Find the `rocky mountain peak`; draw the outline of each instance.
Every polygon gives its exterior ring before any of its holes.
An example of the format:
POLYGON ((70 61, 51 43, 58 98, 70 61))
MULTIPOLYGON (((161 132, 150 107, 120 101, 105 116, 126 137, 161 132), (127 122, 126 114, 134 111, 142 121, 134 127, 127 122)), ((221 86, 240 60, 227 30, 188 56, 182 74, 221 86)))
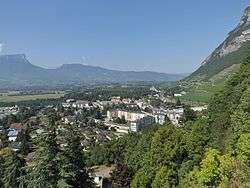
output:
POLYGON ((239 64, 241 61, 240 57, 244 57, 244 55, 249 48, 250 46, 250 6, 248 6, 245 10, 240 20, 238 25, 230 32, 229 32, 227 37, 201 64, 200 68, 190 75, 187 79, 192 80, 196 80, 208 79, 222 71, 236 64, 239 64))
POLYGON ((14 65, 19 64, 30 64, 30 63, 27 59, 25 54, 15 54, 11 55, 1 55, 0 58, 0 63, 4 63, 10 65, 10 66, 16 64, 14 65))
POLYGON ((242 16, 240 21, 239 26, 245 24, 249 24, 250 20, 250 6, 248 6, 245 10, 243 16, 242 16))
POLYGON ((247 17, 248 16, 250 15, 250 6, 249 6, 245 9, 244 13, 247 17))
POLYGON ((234 29, 230 32, 229 32, 228 36, 218 48, 209 56, 206 59, 202 64, 203 65, 210 62, 211 59, 215 57, 222 57, 236 51, 241 48, 244 43, 248 41, 250 41, 250 6, 246 8, 243 15, 240 20, 240 22, 235 29, 234 29))

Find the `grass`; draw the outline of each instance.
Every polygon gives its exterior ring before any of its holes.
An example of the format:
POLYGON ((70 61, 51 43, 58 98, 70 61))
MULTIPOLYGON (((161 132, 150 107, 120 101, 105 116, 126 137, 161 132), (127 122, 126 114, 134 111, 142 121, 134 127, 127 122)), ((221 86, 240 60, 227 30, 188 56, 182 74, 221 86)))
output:
POLYGON ((55 94, 45 94, 29 95, 24 95, 8 96, 9 95, 4 96, 0 96, 0 102, 6 102, 4 103, 12 102, 16 102, 27 101, 39 99, 54 99, 59 98, 64 96, 64 94, 62 93, 59 93, 55 94))
POLYGON ((202 81, 201 80, 187 85, 187 94, 180 97, 181 101, 188 104, 208 104, 212 96, 223 88, 225 83, 233 74, 239 70, 240 64, 235 64, 225 69, 219 73, 215 75, 206 82, 202 81))
POLYGON ((223 88, 224 82, 220 82, 222 83, 217 83, 214 85, 210 83, 204 83, 198 86, 193 87, 189 88, 186 94, 180 97, 181 101, 182 101, 189 104, 205 104, 209 103, 209 102, 211 98, 215 93, 219 91, 223 88))

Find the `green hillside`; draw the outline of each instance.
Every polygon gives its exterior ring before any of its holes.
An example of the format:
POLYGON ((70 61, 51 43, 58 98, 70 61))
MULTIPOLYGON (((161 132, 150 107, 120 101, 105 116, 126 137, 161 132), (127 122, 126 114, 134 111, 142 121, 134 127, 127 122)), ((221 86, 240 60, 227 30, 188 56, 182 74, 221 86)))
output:
MULTIPOLYGON (((178 127, 168 124, 161 126, 155 126, 140 133, 136 134, 131 134, 112 142, 106 144, 93 147, 88 156, 88 165, 109 164, 117 164, 117 169, 112 175, 113 183, 122 187, 143 188, 171 188, 175 187, 180 188, 188 188, 192 187, 201 188, 232 188, 237 187, 247 188, 250 184, 250 149, 249 145, 250 141, 250 52, 249 55, 242 64, 239 71, 225 84, 222 90, 212 97, 207 114, 198 117, 186 118, 183 127, 178 127)), ((186 114, 185 117, 191 117, 186 114)))
POLYGON ((197 83, 201 85, 201 82, 212 82, 217 81, 217 77, 221 81, 225 81, 230 74, 224 74, 227 73, 234 73, 238 68, 237 64, 240 64, 245 56, 246 56, 250 47, 250 7, 247 7, 244 12, 243 16, 242 16, 238 25, 231 31, 223 42, 203 61, 201 66, 194 72, 189 76, 183 80, 184 84, 187 81, 189 85, 191 84, 196 85, 197 83))
POLYGON ((217 55, 211 58, 209 62, 203 65, 197 70, 185 79, 185 81, 195 82, 200 81, 208 81, 212 78, 217 76, 215 75, 218 75, 226 69, 233 66, 236 67, 238 67, 234 65, 240 64, 242 62, 242 58, 246 56, 247 52, 250 47, 250 42, 246 42, 240 49, 236 51, 222 57, 219 57, 219 55, 217 55))

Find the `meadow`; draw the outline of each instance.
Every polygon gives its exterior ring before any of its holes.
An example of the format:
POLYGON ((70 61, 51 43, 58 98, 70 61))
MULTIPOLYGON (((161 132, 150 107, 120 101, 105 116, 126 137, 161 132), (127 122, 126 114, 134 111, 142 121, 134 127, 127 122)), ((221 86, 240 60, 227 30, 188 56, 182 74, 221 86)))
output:
POLYGON ((27 101, 41 99, 56 99, 64 96, 64 93, 55 93, 51 94, 43 94, 27 95, 6 95, 0 96, 0 102, 7 103, 12 102, 16 102, 27 101))

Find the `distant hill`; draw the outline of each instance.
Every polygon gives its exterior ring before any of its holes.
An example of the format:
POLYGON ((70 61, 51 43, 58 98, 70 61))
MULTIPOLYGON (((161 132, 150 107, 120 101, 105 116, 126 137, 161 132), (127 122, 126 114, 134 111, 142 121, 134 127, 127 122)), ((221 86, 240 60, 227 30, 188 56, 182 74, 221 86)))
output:
POLYGON ((65 64, 58 68, 54 69, 47 69, 40 67, 34 65, 29 62, 24 54, 17 54, 15 55, 4 55, 0 56, 0 88, 12 87, 35 86, 53 86, 74 84, 91 83, 97 82, 102 83, 107 82, 112 83, 139 81, 176 81, 183 78, 185 75, 180 75, 160 73, 148 71, 137 72, 135 71, 123 71, 111 70, 99 67, 83 65, 81 64, 65 64))
POLYGON ((247 52, 250 47, 250 7, 247 7, 244 12, 244 14, 236 28, 229 33, 227 38, 213 51, 211 55, 210 55, 203 61, 201 67, 193 73, 184 80, 189 82, 212 81, 217 81, 218 77, 221 81, 224 77, 225 79, 233 73, 240 67, 236 65, 241 63, 243 58, 246 56, 247 52))

